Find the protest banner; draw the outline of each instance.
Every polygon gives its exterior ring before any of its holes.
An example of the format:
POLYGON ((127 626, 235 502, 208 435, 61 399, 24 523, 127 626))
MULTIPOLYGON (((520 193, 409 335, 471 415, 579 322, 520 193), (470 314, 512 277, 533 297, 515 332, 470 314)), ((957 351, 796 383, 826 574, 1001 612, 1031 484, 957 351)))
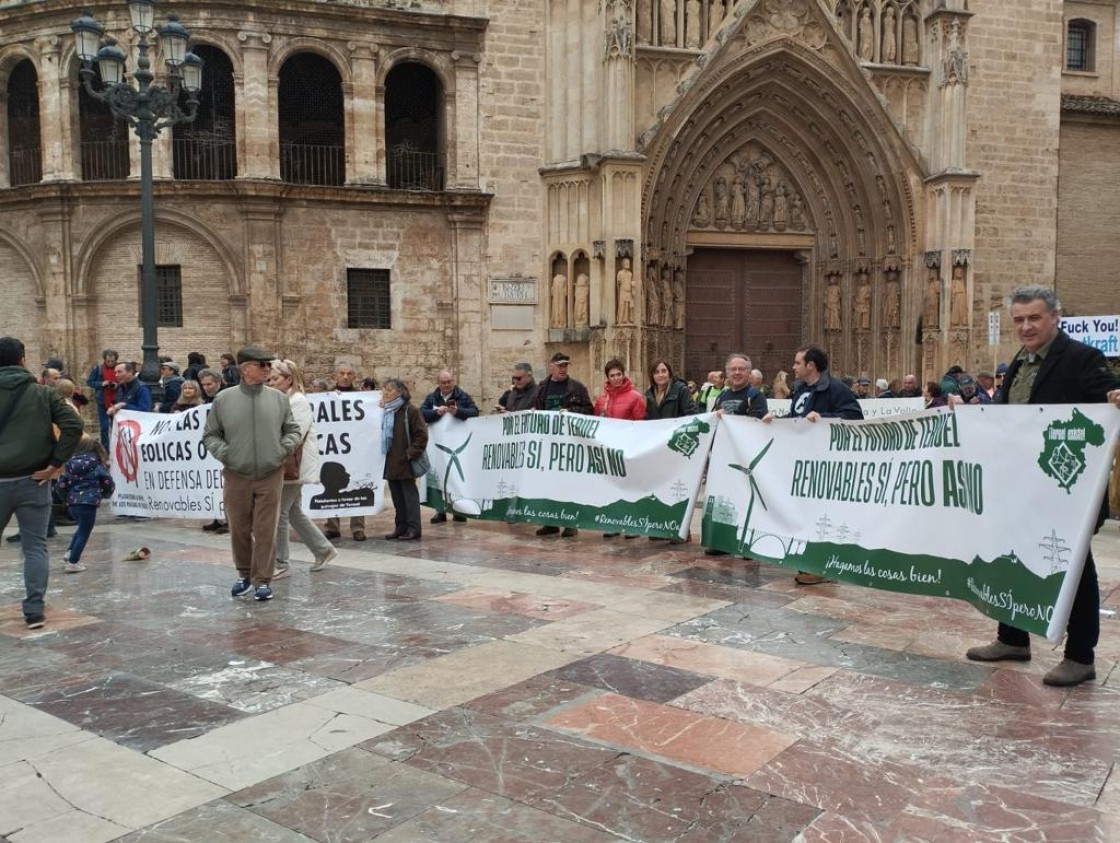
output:
POLYGON ((1103 496, 1120 419, 1115 408, 1104 405, 973 406, 857 422, 787 419, 765 424, 753 419, 724 418, 713 443, 702 524, 703 544, 736 554, 869 587, 965 600, 989 616, 1056 641, 1062 636, 1103 496))
POLYGON ((1098 349, 1107 357, 1120 357, 1120 315, 1107 315, 1105 316, 1083 316, 1079 317, 1063 316, 1060 320, 1060 328, 1074 339, 1098 349))
POLYGON ((666 420, 635 422, 568 413, 532 411, 460 421, 448 416, 429 427, 428 454, 432 467, 425 481, 427 503, 486 520, 545 524, 665 538, 686 537, 716 421, 713 414, 666 420))
MULTIPOLYGON (((865 419, 914 413, 924 410, 925 406, 925 401, 921 396, 880 399, 858 399, 865 419)), ((790 414, 791 399, 782 399, 768 398, 768 411, 778 418, 785 418, 790 414)))
MULTIPOLYGON (((110 503, 114 514, 174 518, 223 519, 222 465, 207 452, 202 440, 209 404, 174 415, 123 411, 115 415, 110 453, 111 471, 117 490, 110 503)), ((383 456, 380 450, 381 411, 378 392, 331 393, 307 395, 311 404, 320 454, 320 483, 303 486, 304 510, 312 517, 377 514, 384 508, 383 456)))

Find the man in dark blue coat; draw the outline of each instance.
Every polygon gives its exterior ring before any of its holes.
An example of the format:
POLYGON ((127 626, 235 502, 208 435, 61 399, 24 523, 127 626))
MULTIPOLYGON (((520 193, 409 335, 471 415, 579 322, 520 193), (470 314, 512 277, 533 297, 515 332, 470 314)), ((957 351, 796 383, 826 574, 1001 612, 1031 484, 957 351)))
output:
MULTIPOLYGON (((437 377, 438 387, 426 397, 420 409, 422 415, 429 424, 435 423, 446 414, 462 420, 477 417, 480 411, 471 396, 459 387, 453 374, 447 370, 442 370, 437 377)), ((434 524, 447 522, 447 512, 438 508, 436 514, 429 520, 434 524)), ((467 521, 464 516, 456 514, 452 517, 457 522, 467 521)))

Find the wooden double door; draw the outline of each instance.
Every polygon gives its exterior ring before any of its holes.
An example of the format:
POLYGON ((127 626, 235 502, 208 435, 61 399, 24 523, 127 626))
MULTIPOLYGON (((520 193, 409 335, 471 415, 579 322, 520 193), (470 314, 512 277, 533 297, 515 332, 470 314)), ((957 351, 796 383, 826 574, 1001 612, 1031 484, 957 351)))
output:
POLYGON ((765 384, 769 385, 779 369, 790 373, 794 352, 803 345, 803 267, 791 250, 698 248, 689 256, 687 266, 685 376, 703 382, 709 370, 722 368, 727 354, 737 351, 747 352, 755 368, 762 370, 765 384))

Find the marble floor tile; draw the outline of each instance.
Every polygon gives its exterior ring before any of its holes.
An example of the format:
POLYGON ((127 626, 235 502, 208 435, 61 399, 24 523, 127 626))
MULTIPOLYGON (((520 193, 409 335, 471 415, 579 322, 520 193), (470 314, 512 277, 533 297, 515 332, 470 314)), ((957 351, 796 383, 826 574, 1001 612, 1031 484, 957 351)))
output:
POLYGON ((17 761, 31 760, 69 746, 93 739, 91 734, 68 722, 6 697, 0 695, 0 768, 17 761))
POLYGON ((112 673, 102 679, 91 682, 76 682, 57 690, 46 690, 24 701, 40 710, 114 741, 119 744, 142 752, 205 733, 214 728, 237 721, 243 716, 242 712, 221 703, 205 701, 191 695, 124 673, 112 673), (137 708, 144 710, 144 717, 137 717, 137 708))
POLYGON ((795 743, 795 736, 755 726, 732 722, 691 712, 608 693, 548 718, 543 723, 550 728, 561 729, 612 745, 653 754, 664 758, 731 776, 747 776, 795 743))
POLYGON ((358 749, 347 749, 289 771, 231 795, 229 801, 314 839, 350 843, 364 842, 465 790, 467 785, 358 749))
POLYGON ((568 663, 576 657, 552 649, 512 640, 493 642, 426 661, 420 664, 395 670, 356 684, 354 687, 438 709, 458 704, 568 663))
POLYGON ((119 843, 227 843, 320 843, 296 831, 223 799, 203 805, 120 838, 119 843))
POLYGON ((508 636, 508 640, 573 654, 591 654, 611 648, 637 637, 659 631, 669 626, 669 622, 656 618, 640 617, 604 608, 588 612, 529 631, 508 636))
POLYGON ((647 701, 663 703, 689 692, 711 681, 710 677, 669 666, 604 653, 594 655, 566 665, 551 672, 552 676, 572 682, 647 701))
POLYGON ((599 690, 574 682, 564 681, 551 672, 539 675, 471 700, 462 705, 466 708, 514 722, 528 722, 536 720, 540 715, 578 699, 598 695, 599 690))
POLYGON ((65 747, 31 761, 23 761, 0 768, 0 794, 6 805, 0 812, 0 816, 10 817, 8 804, 27 805, 35 814, 21 825, 28 839, 48 839, 35 832, 36 825, 66 811, 75 811, 131 831, 164 819, 224 795, 227 790, 106 740, 95 738, 85 742, 65 747))
POLYGON ((431 709, 354 687, 347 687, 338 689, 308 699, 307 704, 336 712, 364 717, 384 723, 401 726, 429 716, 436 713, 431 709))
POLYGON ((470 588, 435 598, 439 602, 452 603, 466 607, 480 609, 490 612, 501 612, 519 614, 540 620, 551 621, 564 619, 598 607, 593 604, 555 598, 549 598, 514 592, 502 592, 479 588, 470 588))
POLYGON ((35 631, 27 628, 22 610, 18 604, 0 607, 0 635, 21 639, 41 638, 45 636, 100 623, 100 619, 63 608, 51 608, 46 626, 35 631))
POLYGON ((232 660, 217 671, 193 674, 189 677, 168 682, 167 687, 186 693, 203 700, 220 703, 247 714, 258 714, 322 694, 339 687, 345 687, 344 683, 317 676, 309 676, 304 672, 253 659, 232 660))
POLYGON ((151 752, 151 756, 169 765, 231 790, 241 789, 391 730, 393 726, 368 717, 339 712, 306 703, 298 703, 243 720, 231 726, 216 729, 200 737, 168 745, 151 752))
POLYGON ((615 843, 619 838, 604 831, 586 826, 493 794, 472 789, 431 808, 410 821, 394 827, 377 838, 378 843, 615 843))
POLYGON ((801 662, 739 649, 663 635, 649 635, 614 648, 609 653, 620 656, 685 669, 709 676, 729 679, 765 687, 786 677, 805 665, 801 662))

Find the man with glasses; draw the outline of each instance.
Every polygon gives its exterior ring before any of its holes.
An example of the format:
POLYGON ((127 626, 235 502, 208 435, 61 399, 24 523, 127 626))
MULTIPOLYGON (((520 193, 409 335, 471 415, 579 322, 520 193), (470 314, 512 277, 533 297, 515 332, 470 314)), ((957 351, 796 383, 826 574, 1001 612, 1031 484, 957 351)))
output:
MULTIPOLYGON (((427 396, 421 406, 420 411, 426 423, 430 425, 440 420, 443 416, 448 415, 464 421, 479 416, 479 410, 472 397, 458 386, 454 375, 448 370, 441 370, 437 377, 437 388, 427 396)), ((447 522, 447 512, 443 509, 437 508, 437 512, 431 519, 431 523, 438 524, 447 522)), ((454 522, 465 522, 467 518, 458 514, 453 514, 454 522)))
POLYGON ((495 409, 498 413, 523 411, 534 409, 538 386, 534 379, 531 365, 526 362, 520 362, 515 364, 511 371, 511 387, 501 397, 495 409))
POLYGON ((275 536, 279 520, 283 477, 283 460, 299 446, 301 437, 286 394, 265 386, 271 372, 271 362, 277 356, 248 345, 237 352, 239 385, 220 392, 214 400, 205 425, 204 442, 207 449, 223 466, 223 494, 234 560, 239 576, 230 593, 235 599, 253 592, 256 600, 265 601, 273 597, 270 583, 273 576, 275 536))

